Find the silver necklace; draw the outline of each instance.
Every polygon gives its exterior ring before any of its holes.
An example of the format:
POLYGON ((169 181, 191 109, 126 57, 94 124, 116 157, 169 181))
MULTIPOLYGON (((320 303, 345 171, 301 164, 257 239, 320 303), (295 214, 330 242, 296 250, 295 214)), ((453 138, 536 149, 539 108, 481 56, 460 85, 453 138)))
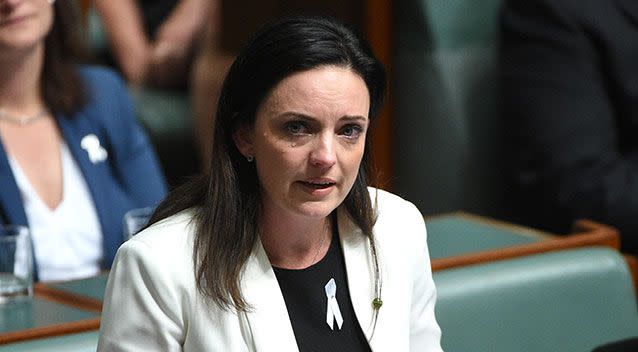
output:
POLYGON ((13 116, 7 113, 5 109, 0 108, 0 120, 6 121, 17 125, 24 126, 32 123, 48 115, 48 112, 46 108, 41 110, 39 113, 30 116, 26 115, 18 116, 13 116))

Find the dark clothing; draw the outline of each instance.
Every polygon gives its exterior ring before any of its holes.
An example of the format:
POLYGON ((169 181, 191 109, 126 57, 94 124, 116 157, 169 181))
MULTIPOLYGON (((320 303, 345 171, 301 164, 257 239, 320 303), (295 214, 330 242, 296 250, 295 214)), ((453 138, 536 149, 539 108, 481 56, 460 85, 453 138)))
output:
POLYGON ((138 3, 143 19, 144 28, 147 36, 153 40, 158 29, 169 16, 178 3, 178 0, 139 0, 138 3))
POLYGON ((502 92, 502 113, 508 156, 506 161, 510 181, 516 192, 509 193, 515 221, 565 234, 575 219, 588 218, 615 226, 621 231, 623 249, 638 254, 638 0, 507 0, 502 10, 500 61, 502 92))
MULTIPOLYGON (((168 18, 173 10, 178 4, 178 0, 141 0, 137 2, 142 18, 141 18, 144 31, 150 41, 154 40, 158 29, 168 18)), ((93 54, 98 63, 112 68, 121 73, 122 69, 113 54, 109 43, 106 47, 96 47, 93 54)), ((104 31, 101 27, 99 31, 104 31)))
POLYGON ((349 294, 344 260, 339 239, 336 235, 332 240, 328 251, 324 258, 315 264, 305 269, 295 270, 273 268, 283 295, 298 346, 301 352, 310 351, 327 351, 331 352, 344 351, 370 351, 370 348, 356 317, 349 294), (343 324, 340 330, 337 323, 333 321, 333 331, 326 322, 327 299, 324 287, 332 277, 336 283, 336 298, 343 317, 343 324))
POLYGON ((638 337, 629 339, 601 346, 593 350, 592 352, 634 352, 638 351, 638 337))

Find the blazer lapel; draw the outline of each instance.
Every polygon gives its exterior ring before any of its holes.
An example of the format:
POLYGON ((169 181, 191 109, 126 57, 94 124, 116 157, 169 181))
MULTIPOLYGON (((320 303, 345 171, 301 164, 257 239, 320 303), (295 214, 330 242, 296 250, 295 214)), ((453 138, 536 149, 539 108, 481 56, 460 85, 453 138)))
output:
POLYGON ((256 351, 279 351, 283 352, 290 351, 298 352, 298 348, 283 296, 270 263, 260 241, 258 240, 248 261, 241 280, 243 294, 250 308, 246 316, 256 351))
MULTIPOLYGON (((70 151, 78 165, 90 190, 92 196, 99 214, 101 201, 105 196, 104 191, 99 187, 101 175, 98 168, 104 167, 105 160, 94 164, 90 159, 87 151, 81 147, 82 139, 91 134, 95 135, 95 132, 90 130, 90 128, 83 128, 74 126, 72 121, 63 117, 58 119, 58 124, 70 151)), ((82 117, 76 116, 75 119, 80 120, 82 117)), ((102 218, 101 213, 99 218, 102 218)))
POLYGON ((0 141, 0 184, 2 189, 0 192, 0 208, 2 209, 0 212, 0 221, 5 221, 12 224, 16 224, 28 226, 27 218, 24 209, 20 192, 13 175, 4 147, 0 141))
POLYGON ((363 331, 374 351, 373 330, 373 311, 372 302, 374 294, 374 284, 373 259, 371 256, 370 243, 359 228, 350 220, 345 211, 340 209, 338 212, 338 228, 344 254, 350 296, 356 316, 363 331))
POLYGON ((103 160, 90 160, 89 151, 82 147, 82 141, 88 136, 94 136, 103 146, 105 141, 98 138, 99 134, 89 124, 77 125, 86 121, 81 115, 84 112, 79 112, 72 121, 65 117, 59 117, 57 121, 64 139, 70 151, 78 165, 84 177, 84 179, 90 191, 102 230, 104 243, 104 254, 105 260, 112 259, 115 253, 106 253, 111 249, 117 249, 121 238, 107 235, 117 231, 113 228, 114 224, 104 220, 108 218, 108 190, 99 186, 105 184, 103 177, 109 173, 106 169, 108 161, 108 154, 103 160))

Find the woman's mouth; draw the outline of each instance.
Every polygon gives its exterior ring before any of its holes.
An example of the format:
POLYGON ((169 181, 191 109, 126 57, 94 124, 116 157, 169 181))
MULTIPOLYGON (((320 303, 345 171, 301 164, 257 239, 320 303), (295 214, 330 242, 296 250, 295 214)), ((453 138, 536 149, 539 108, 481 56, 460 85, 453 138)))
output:
POLYGON ((30 16, 24 15, 20 16, 16 16, 11 18, 7 18, 3 20, 0 21, 0 25, 5 26, 9 26, 19 24, 23 22, 30 16))
POLYGON ((329 188, 335 185, 336 183, 335 181, 328 179, 317 179, 315 180, 311 180, 299 181, 302 185, 311 189, 320 190, 329 188))

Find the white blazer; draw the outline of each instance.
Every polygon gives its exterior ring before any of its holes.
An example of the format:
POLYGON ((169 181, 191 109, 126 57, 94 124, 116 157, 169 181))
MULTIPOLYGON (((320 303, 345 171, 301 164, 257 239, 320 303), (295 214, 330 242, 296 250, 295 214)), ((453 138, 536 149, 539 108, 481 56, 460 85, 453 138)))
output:
MULTIPOLYGON (((272 267, 259 240, 246 264, 241 280, 242 293, 252 308, 249 312, 224 311, 203 297, 196 288, 193 260, 193 227, 190 221, 192 212, 186 211, 162 221, 135 236, 120 247, 108 281, 103 309, 98 351, 299 351, 283 297, 272 267)), ((430 352, 440 351, 440 330, 434 315, 436 292, 431 273, 424 222, 421 214, 413 204, 387 192, 370 188, 373 204, 376 194, 378 218, 374 228, 381 269, 383 303, 373 332, 374 275, 369 241, 342 210, 338 212, 338 228, 344 255, 350 295, 356 316, 373 351, 407 351, 430 352)))

